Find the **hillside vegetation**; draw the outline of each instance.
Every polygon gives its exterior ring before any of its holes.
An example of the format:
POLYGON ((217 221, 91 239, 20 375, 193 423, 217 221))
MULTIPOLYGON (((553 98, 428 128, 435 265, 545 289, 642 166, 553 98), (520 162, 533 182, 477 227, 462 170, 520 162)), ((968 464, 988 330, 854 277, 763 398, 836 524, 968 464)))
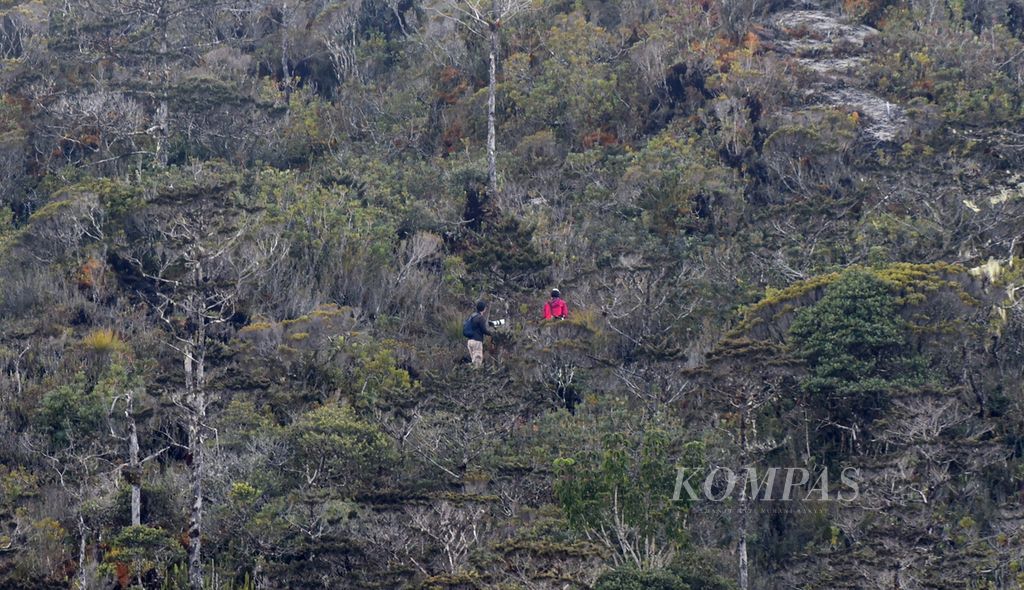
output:
POLYGON ((1018 0, 106 0, 2 0, 0 12, 0 588, 15 590, 62 588, 224 589, 779 590, 784 588, 1007 589, 1024 587, 1024 2, 1018 0), (713 475, 767 473, 829 473, 829 490, 807 479, 783 502, 740 493, 762 480, 726 481, 713 475), (461 324, 481 298, 506 322, 486 343, 483 367, 471 367, 461 324), (551 288, 560 289, 571 311, 565 321, 540 320, 551 288), (698 494, 679 493, 684 476, 698 494))

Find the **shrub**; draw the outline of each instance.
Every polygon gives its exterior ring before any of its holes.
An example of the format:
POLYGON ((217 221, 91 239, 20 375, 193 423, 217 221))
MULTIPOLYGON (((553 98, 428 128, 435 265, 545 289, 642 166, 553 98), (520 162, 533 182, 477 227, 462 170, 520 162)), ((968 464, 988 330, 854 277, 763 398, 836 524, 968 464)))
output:
POLYGON ((111 329, 99 329, 93 331, 84 337, 82 341, 82 346, 91 351, 98 353, 111 353, 123 351, 126 347, 117 334, 111 329))
POLYGON ((898 301, 883 280, 864 270, 855 269, 844 272, 828 289, 825 295, 815 305, 802 309, 797 315, 790 329, 795 350, 807 362, 810 374, 802 383, 803 390, 812 396, 812 404, 826 406, 833 419, 864 425, 875 418, 885 404, 887 393, 896 388, 919 384, 922 379, 920 361, 907 354, 907 325, 898 312, 898 301))
POLYGON ((104 558, 106 569, 118 572, 119 579, 124 570, 118 566, 122 564, 128 566, 130 573, 141 583, 142 577, 149 571, 180 560, 184 557, 184 551, 178 542, 161 529, 142 525, 123 528, 111 541, 109 550, 104 558))
POLYGON ((327 405, 306 413, 289 428, 286 436, 292 457, 291 466, 305 477, 311 485, 335 485, 351 491, 363 484, 369 485, 369 480, 376 471, 385 468, 393 459, 393 450, 391 442, 377 427, 361 420, 350 407, 327 405))
POLYGON ((60 447, 91 438, 103 432, 106 413, 106 405, 99 394, 87 384, 84 374, 79 373, 73 382, 54 389, 44 395, 37 411, 36 418, 41 428, 47 433, 51 443, 56 447, 60 447))
POLYGON ((685 583, 681 579, 671 572, 664 570, 646 571, 630 569, 622 569, 603 575, 594 586, 594 590, 690 590, 690 586, 685 583))

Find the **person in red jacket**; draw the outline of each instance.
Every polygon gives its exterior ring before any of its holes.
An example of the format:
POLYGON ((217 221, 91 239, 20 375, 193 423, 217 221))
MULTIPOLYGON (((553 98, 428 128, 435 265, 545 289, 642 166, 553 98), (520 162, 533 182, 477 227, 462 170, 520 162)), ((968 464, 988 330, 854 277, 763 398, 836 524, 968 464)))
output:
POLYGON ((568 315, 568 308, 566 302, 562 299, 558 288, 551 291, 551 299, 544 305, 544 319, 566 319, 568 315))

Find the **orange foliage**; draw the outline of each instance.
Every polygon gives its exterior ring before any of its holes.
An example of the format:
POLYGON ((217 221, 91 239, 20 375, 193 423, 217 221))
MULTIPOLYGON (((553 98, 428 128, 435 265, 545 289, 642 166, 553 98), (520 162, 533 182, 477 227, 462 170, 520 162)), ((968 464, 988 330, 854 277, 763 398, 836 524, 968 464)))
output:
POLYGON ((844 0, 843 5, 844 11, 849 14, 856 17, 862 17, 871 12, 876 0, 844 0))
POLYGON ((100 278, 103 270, 103 262, 94 257, 89 257, 80 268, 77 274, 77 285, 80 290, 90 290, 95 288, 97 282, 100 278))
POLYGON ((94 134, 83 134, 79 139, 80 143, 87 148, 95 150, 99 148, 100 144, 100 139, 98 135, 94 134))
POLYGON ((446 104, 456 104, 469 87, 468 82, 464 79, 460 70, 452 66, 446 66, 441 71, 439 78, 439 88, 437 92, 438 100, 446 104))
POLYGON ((737 62, 743 55, 749 56, 755 53, 760 47, 760 40, 756 33, 748 32, 741 45, 738 46, 725 36, 720 36, 715 39, 712 45, 707 48, 716 55, 715 64, 719 72, 724 73, 728 73, 731 69, 733 64, 737 62))
POLYGON ((749 31, 745 36, 743 44, 746 49, 754 54, 760 47, 760 39, 758 35, 752 31, 749 31))
POLYGON ((933 80, 926 78, 915 81, 912 85, 912 88, 916 90, 924 92, 929 93, 933 91, 935 85, 933 80))
POLYGON ((117 562, 115 566, 117 583, 119 588, 127 588, 131 585, 130 570, 128 564, 121 562, 117 562))
POLYGON ((460 71, 456 68, 452 66, 448 65, 443 68, 439 77, 442 83, 450 83, 453 81, 458 79, 460 75, 460 71))
POLYGON ((601 130, 599 130, 586 134, 582 139, 582 146, 589 149, 596 145, 607 146, 617 144, 617 136, 613 133, 601 130))
POLYGON ((871 21, 876 19, 880 16, 887 4, 886 0, 843 0, 843 8, 846 13, 855 18, 871 21))
POLYGON ((461 144, 464 136, 462 125, 459 121, 455 121, 445 129, 442 135, 442 142, 443 148, 445 155, 450 154, 457 150, 461 144))

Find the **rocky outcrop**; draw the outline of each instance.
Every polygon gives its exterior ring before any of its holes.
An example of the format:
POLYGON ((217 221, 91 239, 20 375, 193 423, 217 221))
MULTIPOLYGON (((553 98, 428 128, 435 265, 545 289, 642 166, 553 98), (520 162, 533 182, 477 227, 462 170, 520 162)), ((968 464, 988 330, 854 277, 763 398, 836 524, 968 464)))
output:
POLYGON ((891 102, 871 91, 863 77, 864 66, 868 59, 867 44, 879 32, 869 26, 847 23, 840 16, 821 10, 791 10, 773 14, 766 25, 769 41, 766 45, 769 49, 792 61, 811 77, 812 84, 803 90, 807 107, 824 105, 857 112, 864 124, 863 133, 867 140, 877 142, 895 141, 907 121, 903 106, 891 102))

